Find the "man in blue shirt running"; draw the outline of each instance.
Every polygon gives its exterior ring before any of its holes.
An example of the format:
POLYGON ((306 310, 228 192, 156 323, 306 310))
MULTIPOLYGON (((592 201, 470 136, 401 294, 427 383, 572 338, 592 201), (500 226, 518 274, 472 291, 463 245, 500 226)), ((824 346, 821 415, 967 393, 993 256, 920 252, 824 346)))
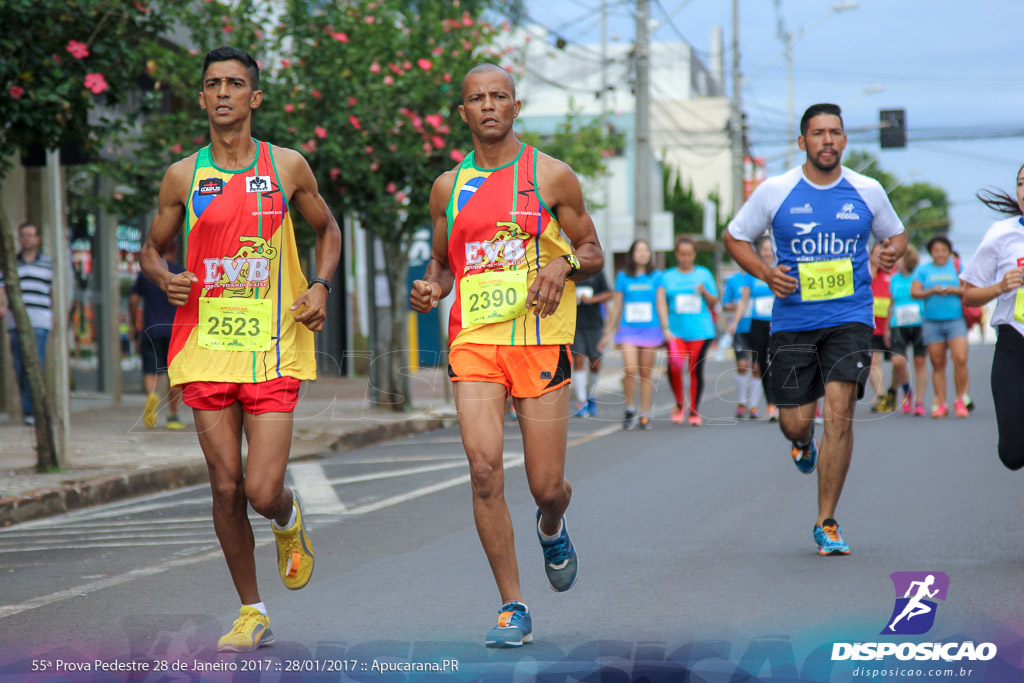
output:
POLYGON ((813 533, 820 555, 850 554, 834 515, 850 464, 853 446, 852 424, 857 400, 862 397, 870 366, 870 347, 874 321, 868 249, 872 236, 883 245, 879 258, 882 269, 890 271, 908 244, 906 232, 879 183, 840 165, 846 141, 840 107, 831 103, 810 106, 801 119, 799 147, 806 152, 806 163, 761 184, 731 222, 724 239, 726 250, 743 269, 767 283, 776 296, 772 314, 769 378, 780 408, 780 427, 792 444, 791 456, 800 472, 811 474, 818 460, 818 446, 814 439, 815 402, 825 397, 825 424, 818 475, 818 514, 813 533), (749 245, 768 230, 778 259, 775 268, 765 265, 749 245))

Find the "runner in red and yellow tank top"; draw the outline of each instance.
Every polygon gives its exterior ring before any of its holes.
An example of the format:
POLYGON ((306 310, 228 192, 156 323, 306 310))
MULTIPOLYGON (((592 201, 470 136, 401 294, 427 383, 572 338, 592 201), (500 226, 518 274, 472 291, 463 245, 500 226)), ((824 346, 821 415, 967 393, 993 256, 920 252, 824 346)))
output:
POLYGON ((262 103, 257 62, 247 53, 227 46, 211 51, 204 60, 199 104, 209 117, 211 145, 169 167, 161 186, 158 211, 140 256, 144 275, 167 292, 169 302, 178 307, 169 355, 171 383, 183 386, 183 401, 190 406, 210 475, 214 525, 242 606, 231 631, 218 641, 219 651, 251 651, 274 641, 265 607, 259 595, 247 505, 271 521, 277 544, 278 569, 287 589, 304 588, 312 574, 314 557, 298 499, 284 483, 300 380, 315 378, 313 333, 323 328, 331 279, 340 257, 341 233, 319 192, 310 168, 301 154, 251 138, 251 115, 262 103), (308 288, 298 262, 290 212, 295 207, 316 231, 316 275, 308 288), (162 257, 185 223, 185 272, 175 275, 168 270, 162 257), (245 466, 240 455, 244 429, 248 451, 245 466))
POLYGON ((576 316, 574 280, 585 279, 603 267, 603 255, 576 176, 567 165, 520 143, 511 130, 520 107, 511 75, 496 65, 486 64, 472 69, 463 80, 460 113, 473 135, 474 151, 456 168, 435 180, 429 204, 434 225, 432 256, 423 280, 414 281, 410 299, 414 311, 427 312, 454 289, 456 294, 449 324, 449 373, 454 385, 463 443, 471 465, 474 518, 501 597, 498 625, 485 636, 488 646, 519 646, 532 640, 532 617, 522 601, 509 512, 503 497, 503 424, 507 396, 512 395, 523 436, 527 477, 538 508, 536 520, 548 582, 555 591, 566 591, 575 584, 579 561, 563 520, 573 491, 564 477, 572 342, 576 316))

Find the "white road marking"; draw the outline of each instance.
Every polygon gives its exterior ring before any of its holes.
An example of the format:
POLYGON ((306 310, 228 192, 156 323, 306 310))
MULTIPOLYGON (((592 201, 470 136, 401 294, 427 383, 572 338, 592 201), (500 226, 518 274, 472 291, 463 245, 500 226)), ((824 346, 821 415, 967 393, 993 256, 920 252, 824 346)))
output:
POLYGON ((288 473, 294 486, 298 490, 303 508, 311 513, 334 514, 345 512, 346 508, 327 478, 321 465, 316 463, 296 463, 288 466, 288 473))

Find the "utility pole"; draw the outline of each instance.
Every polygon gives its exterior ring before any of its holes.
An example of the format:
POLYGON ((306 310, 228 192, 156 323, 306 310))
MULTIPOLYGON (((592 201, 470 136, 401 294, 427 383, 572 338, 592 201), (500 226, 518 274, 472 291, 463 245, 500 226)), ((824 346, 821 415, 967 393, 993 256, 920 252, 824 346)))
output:
MULTIPOLYGON (((611 197, 611 175, 607 172, 603 179, 603 200, 604 206, 599 234, 599 239, 606 255, 603 269, 608 282, 614 281, 614 259, 612 246, 611 225, 610 215, 611 211, 610 201, 611 197)), ((601 5, 601 92, 600 96, 601 110, 601 123, 602 131, 607 135, 609 131, 608 118, 608 63, 607 0, 602 0, 601 5)))
POLYGON ((634 238, 651 242, 651 191, 650 172, 652 161, 650 142, 649 62, 650 39, 649 0, 637 0, 635 60, 636 68, 635 105, 634 200, 634 238))
POLYGON ((732 211, 734 216, 739 211, 743 203, 743 176, 744 138, 741 102, 741 95, 742 79, 740 69, 739 12, 739 0, 732 0, 733 18, 732 36, 733 42, 733 55, 732 74, 733 88, 731 121, 732 143, 732 211))

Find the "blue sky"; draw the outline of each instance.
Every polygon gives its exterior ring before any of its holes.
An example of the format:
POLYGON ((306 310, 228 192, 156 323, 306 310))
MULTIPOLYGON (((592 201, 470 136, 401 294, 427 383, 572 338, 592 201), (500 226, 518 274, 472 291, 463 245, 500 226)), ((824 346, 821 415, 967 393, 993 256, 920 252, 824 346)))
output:
MULTIPOLYGON (((1024 3, 1019 0, 858 0, 858 8, 834 14, 831 8, 838 3, 820 0, 779 0, 788 30, 795 36, 803 35, 794 47, 794 106, 798 117, 810 103, 829 101, 842 105, 847 128, 877 124, 879 109, 905 108, 911 139, 904 150, 879 150, 877 143, 849 145, 879 155, 882 167, 906 182, 926 181, 944 188, 952 203, 953 240, 966 257, 972 254, 987 227, 998 218, 973 197, 978 190, 990 185, 1013 193, 1017 168, 1024 162, 1024 137, 978 140, 914 141, 914 130, 948 128, 952 132, 1024 130, 1024 75, 1013 47, 1024 23, 1024 3)), ((767 158, 769 175, 781 173, 785 167, 786 75, 781 42, 776 33, 776 0, 740 0, 741 73, 753 77, 744 89, 743 99, 757 155, 767 158)), ((731 0, 651 0, 651 17, 659 22, 653 39, 675 42, 682 35, 707 59, 712 26, 721 25, 725 31, 727 79, 731 87, 731 0)), ((599 0, 526 0, 529 15, 573 42, 600 42, 599 0)), ((634 1, 610 0, 610 30, 623 43, 635 39, 634 1)))

